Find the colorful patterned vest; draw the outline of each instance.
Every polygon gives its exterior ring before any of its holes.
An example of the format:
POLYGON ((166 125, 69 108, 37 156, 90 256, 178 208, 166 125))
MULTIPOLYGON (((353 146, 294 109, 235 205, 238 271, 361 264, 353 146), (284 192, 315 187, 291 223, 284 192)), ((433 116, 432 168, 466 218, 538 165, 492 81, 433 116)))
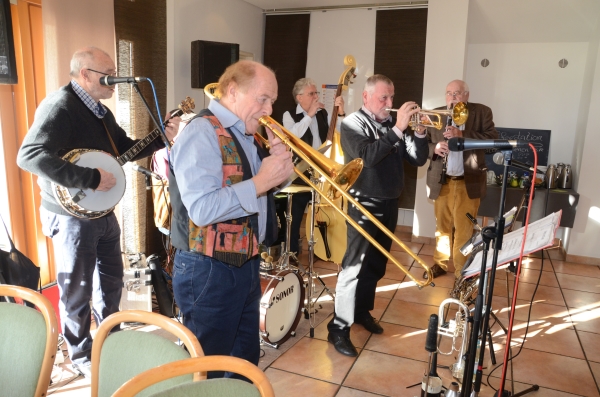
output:
MULTIPOLYGON (((254 215, 221 222, 201 227, 196 225, 187 215, 187 211, 181 202, 179 191, 175 178, 171 174, 170 183, 171 196, 174 213, 172 232, 172 241, 174 246, 185 251, 194 252, 215 258, 220 261, 240 268, 251 257, 258 254, 258 243, 255 231, 258 231, 258 216, 254 215), (187 218, 187 224, 184 231, 182 212, 187 218), (187 240, 187 246, 183 247, 183 240, 187 240)), ((238 151, 236 140, 221 124, 215 116, 200 113, 197 117, 205 117, 213 126, 218 139, 223 161, 223 174, 222 187, 230 186, 252 177, 251 167, 242 150, 238 151)))

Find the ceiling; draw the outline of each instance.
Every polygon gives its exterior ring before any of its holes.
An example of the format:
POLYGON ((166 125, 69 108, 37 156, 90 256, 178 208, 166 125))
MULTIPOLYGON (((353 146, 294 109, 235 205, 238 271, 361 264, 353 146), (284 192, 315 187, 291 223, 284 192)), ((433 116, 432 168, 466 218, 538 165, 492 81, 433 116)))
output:
MULTIPOLYGON (((600 37, 600 1, 596 0, 469 0, 468 39, 469 44, 498 43, 566 42, 585 42, 600 37)), ((304 9, 348 6, 352 7, 370 5, 374 8, 412 2, 397 0, 378 0, 371 2, 367 0, 244 0, 261 9, 270 11, 292 9, 304 9)), ((414 1, 411 3, 426 4, 428 1, 414 1)))

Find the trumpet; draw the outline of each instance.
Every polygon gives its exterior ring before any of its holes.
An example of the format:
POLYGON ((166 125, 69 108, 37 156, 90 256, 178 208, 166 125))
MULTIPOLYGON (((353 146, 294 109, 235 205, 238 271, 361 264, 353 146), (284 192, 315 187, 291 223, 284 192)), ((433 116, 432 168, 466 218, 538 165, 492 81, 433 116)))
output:
MULTIPOLYGON (((409 121, 409 125, 413 130, 420 126, 437 128, 437 130, 441 130, 444 126, 442 121, 442 117, 450 116, 457 126, 463 125, 468 120, 468 112, 467 105, 463 102, 459 102, 451 109, 427 110, 421 110, 417 113, 411 116, 411 120, 409 121)), ((400 109, 387 108, 386 111, 391 112, 396 112, 400 109)))
POLYGON ((273 132, 279 139, 312 168, 314 173, 320 174, 328 182, 323 185, 328 187, 326 191, 314 183, 299 170, 295 167, 294 172, 314 190, 353 227, 377 249, 409 277, 416 284, 419 289, 429 285, 434 286, 432 272, 430 268, 401 241, 348 193, 347 191, 357 178, 362 168, 362 159, 355 159, 351 162, 343 166, 327 158, 297 137, 274 120, 268 116, 264 116, 259 119, 259 123, 273 132), (336 203, 333 199, 342 195, 378 228, 386 234, 391 240, 397 244, 419 264, 425 270, 427 277, 425 281, 418 280, 369 234, 336 203), (360 170, 356 164, 360 164, 360 170))

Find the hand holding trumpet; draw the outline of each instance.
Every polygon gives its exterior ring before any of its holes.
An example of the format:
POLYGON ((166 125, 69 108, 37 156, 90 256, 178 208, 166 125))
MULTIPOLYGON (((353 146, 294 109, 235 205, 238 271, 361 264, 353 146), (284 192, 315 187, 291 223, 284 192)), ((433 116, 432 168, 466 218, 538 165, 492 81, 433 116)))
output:
MULTIPOLYGON (((413 101, 409 101, 404 103, 400 108, 396 110, 397 112, 397 118, 395 126, 399 128, 402 131, 406 130, 411 120, 412 116, 420 111, 420 107, 413 101)), ((393 109, 389 109, 390 111, 393 109)))

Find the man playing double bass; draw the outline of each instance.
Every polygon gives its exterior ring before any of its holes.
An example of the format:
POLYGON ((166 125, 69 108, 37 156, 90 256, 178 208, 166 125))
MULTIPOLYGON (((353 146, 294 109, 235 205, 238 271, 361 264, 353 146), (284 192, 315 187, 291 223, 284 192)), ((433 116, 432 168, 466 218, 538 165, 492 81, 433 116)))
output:
MULTIPOLYGON (((290 110, 285 112, 283 116, 283 126, 295 135, 315 149, 319 149, 321 144, 325 142, 331 121, 331 117, 324 108, 324 104, 320 101, 315 82, 309 78, 302 78, 295 83, 292 93, 297 106, 290 110)), ((290 247, 286 247, 288 252, 299 252, 299 240, 302 218, 307 205, 311 198, 311 192, 294 193, 292 200, 292 219, 290 237, 290 247)), ((342 96, 335 98, 334 110, 337 106, 337 117, 336 128, 339 129, 342 119, 345 115, 344 110, 344 102, 342 96)), ((296 179, 294 183, 305 184, 301 179, 296 179)), ((280 214, 281 225, 286 225, 280 214)))

